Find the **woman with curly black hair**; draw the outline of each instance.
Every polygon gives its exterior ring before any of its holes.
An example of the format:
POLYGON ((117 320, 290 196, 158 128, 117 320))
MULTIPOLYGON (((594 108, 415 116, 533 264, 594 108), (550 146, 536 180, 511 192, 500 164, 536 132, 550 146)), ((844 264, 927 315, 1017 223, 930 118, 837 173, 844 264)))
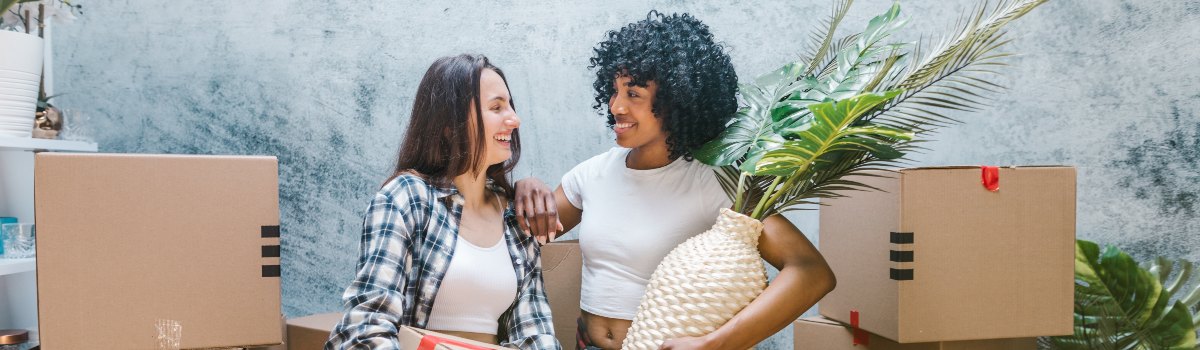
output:
MULTIPOLYGON (((537 236, 551 236, 578 226, 583 262, 578 348, 620 349, 654 269, 673 247, 713 226, 721 208, 733 206, 719 184, 714 168, 691 159, 694 151, 719 134, 736 111, 737 76, 722 45, 715 42, 708 27, 688 14, 665 15, 652 11, 645 19, 607 33, 607 38, 595 47, 590 67, 596 71, 594 108, 605 113, 619 146, 581 163, 564 175, 559 187, 552 192, 534 177, 518 181, 516 198, 518 221, 537 236)), ((748 349, 788 325, 830 291, 835 284, 833 274, 816 248, 786 219, 778 215, 766 218, 759 246, 762 257, 781 271, 761 295, 720 329, 703 337, 674 339, 662 344, 663 349, 748 349)))

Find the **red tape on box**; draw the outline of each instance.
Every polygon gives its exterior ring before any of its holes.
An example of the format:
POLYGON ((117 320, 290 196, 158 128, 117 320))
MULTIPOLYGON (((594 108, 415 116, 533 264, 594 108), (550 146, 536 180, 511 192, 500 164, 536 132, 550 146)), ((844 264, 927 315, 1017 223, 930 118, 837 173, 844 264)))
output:
POLYGON ((998 167, 994 166, 982 166, 982 183, 987 190, 994 192, 998 191, 999 187, 999 174, 998 167))
POLYGON ((853 338, 852 345, 860 345, 869 346, 869 334, 865 331, 859 328, 859 312, 856 310, 851 310, 850 317, 851 326, 853 334, 853 338))
POLYGON ((422 337, 417 350, 433 350, 437 344, 449 344, 475 350, 490 350, 489 348, 463 342, 427 334, 422 337))

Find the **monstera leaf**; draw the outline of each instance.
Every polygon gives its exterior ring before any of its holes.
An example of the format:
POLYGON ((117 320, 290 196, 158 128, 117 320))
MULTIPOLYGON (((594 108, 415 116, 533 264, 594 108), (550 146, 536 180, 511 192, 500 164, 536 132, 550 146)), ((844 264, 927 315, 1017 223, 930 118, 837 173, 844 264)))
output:
POLYGON ((1187 296, 1175 297, 1192 279, 1192 264, 1182 260, 1177 274, 1171 274, 1175 262, 1160 257, 1143 268, 1128 255, 1115 247, 1109 246, 1102 251, 1097 244, 1079 239, 1076 244, 1075 335, 1049 338, 1042 343, 1057 349, 1194 349, 1197 345, 1197 318, 1192 314, 1200 302, 1200 288, 1193 289, 1187 296))

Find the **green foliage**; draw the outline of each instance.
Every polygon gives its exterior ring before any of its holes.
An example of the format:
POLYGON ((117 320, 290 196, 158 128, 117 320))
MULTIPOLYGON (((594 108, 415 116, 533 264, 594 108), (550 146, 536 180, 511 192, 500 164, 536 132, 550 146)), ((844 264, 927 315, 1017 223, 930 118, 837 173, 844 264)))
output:
POLYGON ((1075 279, 1075 333, 1071 336, 1043 338, 1042 344, 1054 349, 1194 349, 1197 345, 1197 324, 1200 318, 1195 312, 1200 304, 1200 287, 1193 283, 1193 264, 1182 259, 1177 262, 1161 257, 1140 266, 1132 257, 1110 245, 1102 251, 1097 244, 1079 239, 1076 246, 1075 279), (1178 295, 1188 284, 1194 288, 1185 296, 1178 295))
POLYGON ((959 122, 948 113, 981 110, 988 95, 999 91, 1000 86, 986 79, 994 76, 1008 54, 999 51, 1008 41, 1003 39, 1003 27, 1047 0, 1001 1, 992 6, 985 2, 960 21, 956 31, 936 45, 893 43, 888 39, 905 24, 898 2, 870 20, 864 31, 835 39, 836 31, 853 0, 836 0, 831 14, 811 35, 813 45, 806 58, 791 63, 740 86, 741 107, 727 130, 695 152, 696 158, 708 164, 723 167, 719 174, 723 187, 735 203, 735 210, 758 219, 809 204, 815 199, 841 196, 843 191, 869 189, 865 184, 842 179, 850 175, 867 175, 870 171, 891 169, 903 163, 905 154, 918 149, 919 135, 959 122), (909 62, 913 56, 922 59, 909 62))

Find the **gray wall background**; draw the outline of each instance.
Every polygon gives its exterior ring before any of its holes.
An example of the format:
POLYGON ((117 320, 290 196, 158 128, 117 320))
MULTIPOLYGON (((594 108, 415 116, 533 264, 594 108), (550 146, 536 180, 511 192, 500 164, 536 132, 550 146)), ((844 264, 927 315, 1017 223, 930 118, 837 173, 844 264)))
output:
MULTIPOLYGON (((283 241, 283 309, 289 317, 340 309, 339 294, 352 277, 362 213, 369 197, 389 172, 415 89, 423 72, 436 57, 464 52, 484 53, 505 70, 520 111, 525 152, 517 174, 542 177, 552 184, 573 165, 614 145, 601 117, 591 109, 591 74, 586 67, 591 48, 606 31, 645 17, 646 11, 689 12, 704 20, 728 47, 743 81, 793 60, 805 49, 807 32, 830 11, 829 1, 657 1, 561 2, 539 1, 350 2, 273 0, 261 2, 184 0, 165 2, 127 1, 84 2, 86 13, 78 22, 57 28, 54 44, 59 105, 77 111, 77 128, 107 152, 237 154, 262 154, 279 156, 283 241)), ((1079 167, 1078 237, 1120 246, 1143 258, 1159 254, 1200 260, 1200 159, 1200 25, 1200 2, 1193 0, 1052 1, 1011 26, 1012 51, 1020 53, 1001 81, 1011 87, 985 112, 963 116, 967 123, 942 132, 918 164, 1069 164, 1079 167)), ((903 12, 911 18, 905 37, 948 32, 958 15, 970 9, 976 1, 904 1, 903 12)), ((861 30, 870 17, 887 9, 890 0, 859 0, 841 28, 861 30)), ((791 217, 815 241, 817 226, 815 213, 802 213, 791 217)), ((790 332, 786 330, 762 345, 767 349, 790 349, 790 332)))

